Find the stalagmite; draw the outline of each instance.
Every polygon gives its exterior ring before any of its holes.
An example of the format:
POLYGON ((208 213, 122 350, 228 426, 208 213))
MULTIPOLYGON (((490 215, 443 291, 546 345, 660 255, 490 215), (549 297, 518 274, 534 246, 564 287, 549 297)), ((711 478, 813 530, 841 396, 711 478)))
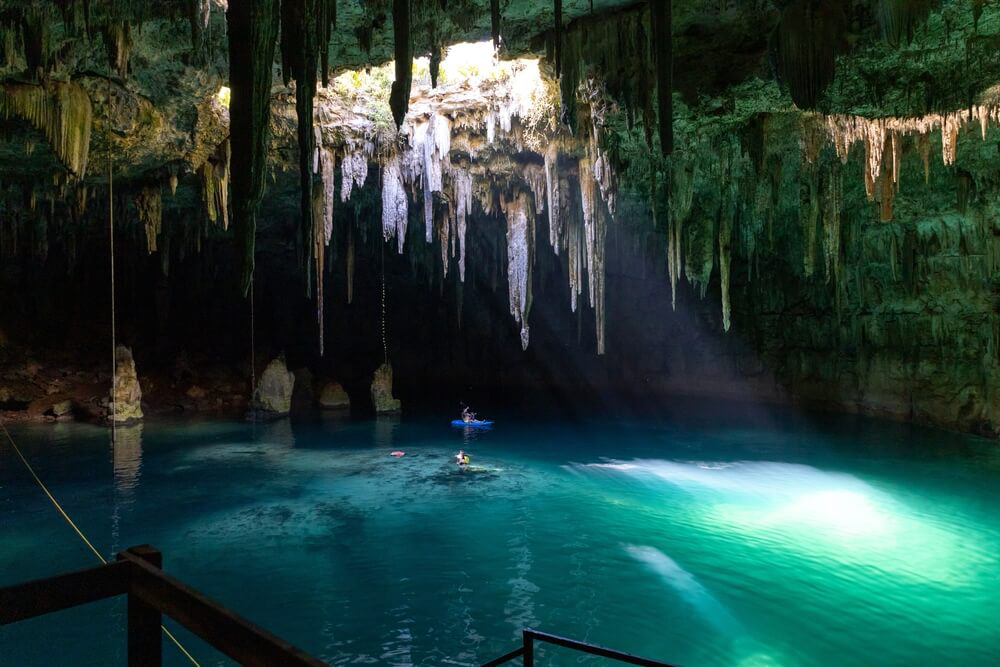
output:
POLYGON ((109 420, 121 424, 141 420, 143 416, 141 405, 142 393, 131 349, 118 344, 114 351, 115 357, 115 373, 113 381, 109 420))
POLYGON ((534 218, 529 197, 526 192, 519 192, 513 200, 504 202, 507 224, 508 288, 510 311, 516 322, 521 325, 520 338, 523 349, 527 349, 529 338, 528 316, 531 306, 531 275, 534 232, 534 218))
POLYGON ((138 218, 144 226, 148 255, 157 251, 157 240, 162 228, 162 203, 160 187, 145 187, 135 196, 135 202, 138 218))
POLYGON ((245 294, 248 289, 253 275, 257 207, 262 197, 267 156, 271 84, 275 45, 280 19, 278 0, 256 0, 252 2, 235 2, 228 7, 227 14, 231 99, 229 108, 230 118, 230 135, 233 140, 233 162, 237 165, 232 175, 232 188, 235 234, 242 256, 242 269, 241 284, 245 294))
POLYGON ((402 254, 404 245, 408 216, 408 201, 400 169, 400 161, 398 156, 393 156, 383 168, 382 191, 381 195, 382 203, 382 226, 384 239, 388 241, 396 237, 398 253, 402 254))
POLYGON ((380 414, 399 412, 401 408, 401 404, 399 400, 393 397, 393 373, 391 365, 385 363, 375 371, 370 389, 372 401, 375 411, 380 414))
POLYGON ((90 99, 86 91, 77 83, 56 81, 51 79, 40 85, 10 82, 0 85, 0 118, 19 118, 25 120, 42 133, 55 153, 74 176, 81 179, 86 175, 93 115, 90 99))

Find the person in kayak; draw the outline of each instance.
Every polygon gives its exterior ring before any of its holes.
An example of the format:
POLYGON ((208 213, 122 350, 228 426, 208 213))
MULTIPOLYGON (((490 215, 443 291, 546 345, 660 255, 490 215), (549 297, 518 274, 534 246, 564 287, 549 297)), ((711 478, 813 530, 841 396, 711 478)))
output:
POLYGON ((462 415, 462 421, 468 424, 469 423, 476 421, 476 414, 470 411, 469 406, 463 406, 462 415))
POLYGON ((462 450, 455 456, 457 464, 461 466, 465 466, 469 465, 470 461, 470 457, 462 450))

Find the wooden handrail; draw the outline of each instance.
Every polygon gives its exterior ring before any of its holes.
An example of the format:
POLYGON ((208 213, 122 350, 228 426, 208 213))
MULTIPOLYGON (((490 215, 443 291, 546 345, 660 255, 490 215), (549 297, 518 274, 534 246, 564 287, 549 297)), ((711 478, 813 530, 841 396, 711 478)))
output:
POLYGON ((280 665, 294 667, 327 667, 325 663, 254 624, 164 572, 160 567, 162 555, 154 548, 144 544, 119 553, 116 560, 97 567, 7 587, 0 588, 0 626, 123 594, 128 595, 128 663, 130 667, 157 667, 162 663, 161 614, 166 614, 224 654, 241 664, 251 666, 280 665))

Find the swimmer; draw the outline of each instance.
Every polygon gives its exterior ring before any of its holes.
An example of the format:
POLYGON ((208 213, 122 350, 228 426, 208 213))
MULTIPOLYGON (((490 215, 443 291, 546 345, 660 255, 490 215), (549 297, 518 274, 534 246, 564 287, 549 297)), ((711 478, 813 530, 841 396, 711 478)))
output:
POLYGON ((456 463, 460 466, 467 466, 470 462, 470 458, 464 451, 460 450, 460 452, 455 455, 456 463))

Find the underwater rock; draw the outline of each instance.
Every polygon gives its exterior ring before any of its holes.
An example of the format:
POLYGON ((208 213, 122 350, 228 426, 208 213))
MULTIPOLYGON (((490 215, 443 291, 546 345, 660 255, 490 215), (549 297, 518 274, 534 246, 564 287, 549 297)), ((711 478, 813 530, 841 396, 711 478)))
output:
POLYGON ((289 414, 296 376, 287 369, 283 354, 270 362, 261 376, 256 388, 250 407, 253 419, 263 419, 284 416, 289 414))
POLYGON ((392 367, 386 362, 375 371, 371 387, 371 395, 374 408, 377 413, 389 413, 401 411, 401 404, 399 400, 394 398, 392 394, 392 367))
POLYGON ((116 368, 113 385, 109 419, 119 424, 142 419, 143 415, 141 406, 142 392, 137 374, 134 360, 130 349, 122 345, 118 345, 115 350, 115 356, 116 368))
POLYGON ((324 409, 341 410, 345 410, 350 408, 350 400, 348 395, 341 384, 335 381, 331 381, 324 384, 320 392, 318 399, 319 406, 324 409))

